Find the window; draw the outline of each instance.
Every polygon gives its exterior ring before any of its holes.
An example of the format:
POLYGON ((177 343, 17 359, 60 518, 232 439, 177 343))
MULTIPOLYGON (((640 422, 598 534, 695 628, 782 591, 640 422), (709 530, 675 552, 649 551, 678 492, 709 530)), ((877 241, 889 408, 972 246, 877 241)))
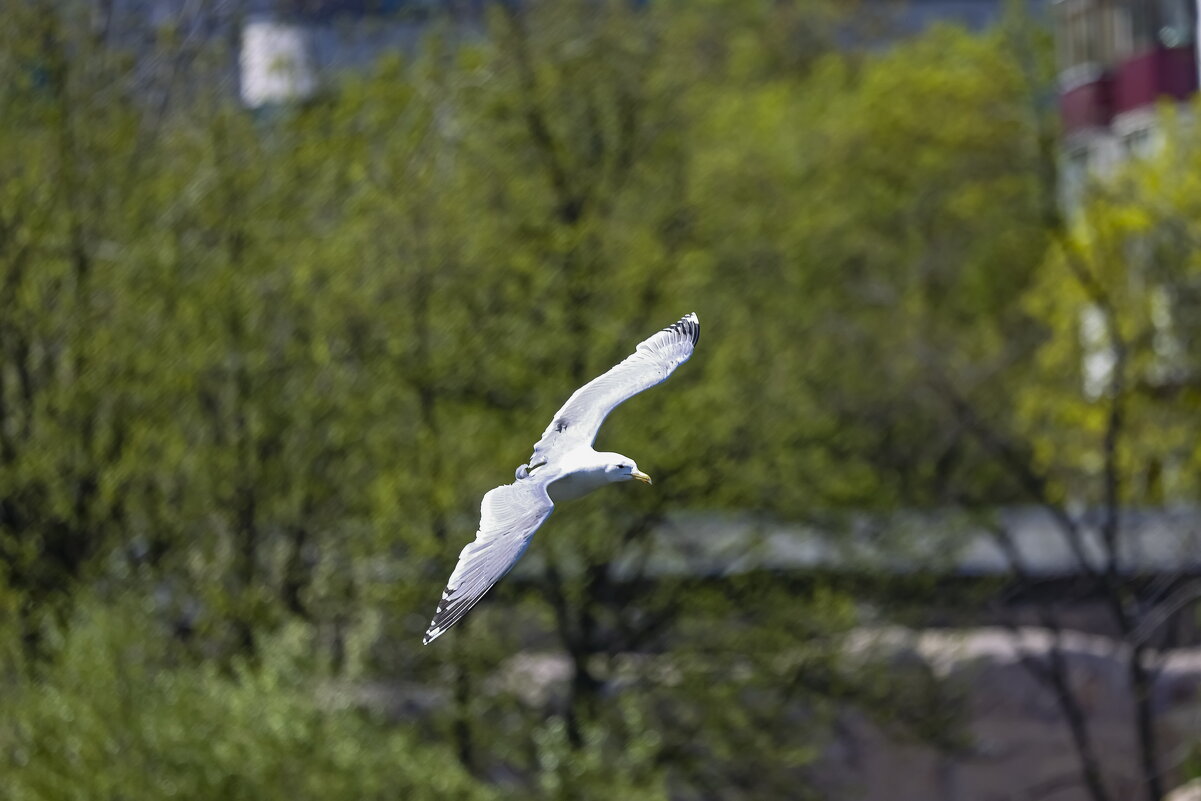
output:
POLYGON ((1150 154, 1152 146, 1152 137, 1151 130, 1147 128, 1141 128, 1131 131, 1122 137, 1123 149, 1127 157, 1136 158, 1146 157, 1150 154))
POLYGON ((1064 0, 1059 4, 1058 31, 1060 69, 1064 71, 1084 65, 1099 63, 1101 54, 1101 39, 1099 27, 1100 17, 1100 9, 1096 0, 1064 0))
POLYGON ((1089 149, 1085 146, 1076 148, 1068 152, 1063 163, 1060 178, 1064 204, 1070 207, 1074 207, 1082 195, 1088 179, 1090 166, 1089 149))
POLYGON ((1195 18, 1193 0, 1157 0, 1157 24, 1156 37, 1160 45, 1167 48, 1179 48, 1191 44, 1194 38, 1195 18))
POLYGON ((1090 165, 1090 153, 1088 147, 1080 147, 1073 150, 1068 157, 1069 169, 1073 175, 1077 177, 1082 181, 1087 177, 1090 165))
POLYGON ((1113 64, 1161 47, 1174 48, 1187 46, 1195 40, 1196 16, 1195 0, 1059 0, 1059 30, 1061 70, 1087 63, 1113 64))
POLYGON ((1111 44, 1111 55, 1115 61, 1122 61, 1136 53, 1135 40, 1136 15, 1142 12, 1143 4, 1132 0, 1123 0, 1110 5, 1109 12, 1112 39, 1111 44))
POLYGON ((1131 34, 1131 49, 1129 56, 1146 52, 1154 48, 1156 32, 1156 15, 1154 5, 1157 0, 1129 0, 1126 4, 1130 20, 1131 34))

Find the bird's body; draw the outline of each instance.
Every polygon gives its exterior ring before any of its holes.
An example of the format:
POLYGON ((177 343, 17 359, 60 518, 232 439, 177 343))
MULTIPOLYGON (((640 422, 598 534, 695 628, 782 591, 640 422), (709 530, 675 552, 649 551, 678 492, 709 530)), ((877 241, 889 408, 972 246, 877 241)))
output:
MULTIPOLYGON (((628 480, 629 474, 611 470, 613 465, 628 464, 633 465, 633 461, 619 454, 598 452, 590 447, 582 447, 562 456, 560 469, 561 477, 547 480, 547 493, 555 504, 580 498, 608 484, 628 480)), ((639 478, 644 475, 640 473, 633 478, 649 482, 649 478, 639 478)))
POLYGON ((475 540, 464 547, 424 639, 426 645, 460 620, 521 557, 537 529, 548 519, 556 503, 577 499, 611 483, 636 480, 651 484, 650 477, 638 470, 634 461, 618 453, 594 451, 592 444, 606 415, 624 400, 659 383, 690 357, 699 336, 699 322, 695 314, 690 314, 639 344, 633 355, 576 391, 552 419, 528 462, 517 469, 514 482, 488 491, 481 502, 481 521, 475 540))

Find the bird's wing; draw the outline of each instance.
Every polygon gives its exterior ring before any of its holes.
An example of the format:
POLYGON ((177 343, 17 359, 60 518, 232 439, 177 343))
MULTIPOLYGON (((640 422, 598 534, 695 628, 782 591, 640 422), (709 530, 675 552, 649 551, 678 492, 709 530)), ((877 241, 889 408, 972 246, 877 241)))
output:
MULTIPOLYGON (((700 326, 696 313, 691 313, 640 343, 634 353, 605 373, 575 391, 555 416, 534 449, 528 467, 531 472, 558 454, 579 446, 592 444, 605 418, 618 405, 631 397, 664 381, 676 368, 690 357, 699 339, 700 326)), ((522 468, 517 475, 522 478, 522 468)))
POLYGON ((475 539, 463 548, 422 643, 428 644, 456 623, 507 573, 523 554, 534 534, 553 511, 553 504, 546 491, 546 481, 528 480, 495 488, 484 495, 481 505, 481 519, 475 539))

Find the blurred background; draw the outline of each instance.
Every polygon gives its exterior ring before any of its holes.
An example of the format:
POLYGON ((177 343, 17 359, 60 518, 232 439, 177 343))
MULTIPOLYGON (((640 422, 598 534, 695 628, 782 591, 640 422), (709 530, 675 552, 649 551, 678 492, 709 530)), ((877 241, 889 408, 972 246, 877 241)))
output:
POLYGON ((1201 773, 1201 141, 1196 130, 1196 0, 919 1, 849 0, 0 0, 0 798, 17 800, 770 799, 1158 801, 1201 773), (600 492, 553 516, 516 570, 460 625, 426 649, 419 642, 461 547, 473 537, 482 493, 509 478, 569 392, 690 310, 705 327, 696 355, 664 386, 630 400, 610 418, 596 444, 632 456, 656 483, 600 492))

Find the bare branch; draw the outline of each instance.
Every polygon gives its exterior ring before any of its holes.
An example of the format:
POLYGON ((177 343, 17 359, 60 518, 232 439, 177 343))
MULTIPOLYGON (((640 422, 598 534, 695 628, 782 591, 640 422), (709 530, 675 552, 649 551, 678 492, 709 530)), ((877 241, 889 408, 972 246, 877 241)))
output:
POLYGON ((1021 487, 1031 499, 1051 516, 1062 530, 1081 571, 1095 580, 1099 575, 1097 569, 1089 559, 1085 550, 1083 533, 1079 524, 1062 506, 1052 500, 1048 480, 1019 450, 991 425, 980 417, 972 406, 949 381, 936 374, 931 378, 935 390, 951 407, 967 429, 1007 467, 1011 470, 1021 487))

